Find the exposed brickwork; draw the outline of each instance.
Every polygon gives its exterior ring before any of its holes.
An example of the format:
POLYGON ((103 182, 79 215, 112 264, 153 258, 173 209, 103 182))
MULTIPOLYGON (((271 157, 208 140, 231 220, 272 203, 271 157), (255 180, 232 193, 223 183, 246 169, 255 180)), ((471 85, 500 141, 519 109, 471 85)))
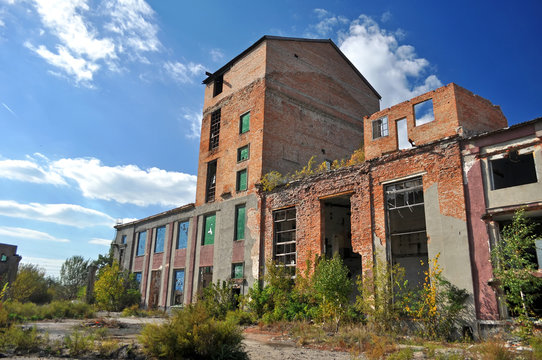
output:
POLYGON ((494 106, 487 100, 475 95, 452 82, 446 86, 442 87, 386 109, 379 111, 364 119, 364 139, 366 159, 371 159, 398 150, 397 129, 397 120, 406 118, 407 124, 408 138, 412 140, 417 146, 455 135, 464 135, 499 129, 507 125, 507 121, 498 106, 494 106), (429 99, 433 100, 434 121, 419 126, 415 125, 414 105, 429 99), (384 116, 388 116, 388 123, 389 135, 375 139, 372 132, 373 121, 384 116))

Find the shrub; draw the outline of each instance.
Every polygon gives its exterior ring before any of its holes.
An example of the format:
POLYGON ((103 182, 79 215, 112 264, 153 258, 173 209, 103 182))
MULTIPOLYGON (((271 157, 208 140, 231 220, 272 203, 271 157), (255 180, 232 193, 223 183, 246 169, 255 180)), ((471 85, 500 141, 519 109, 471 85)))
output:
POLYGON ((0 332, 0 351, 12 350, 18 353, 28 353, 37 351, 47 343, 47 339, 39 335, 39 334, 35 327, 23 328, 19 326, 12 325, 0 332))
POLYGON ((141 297, 139 290, 139 285, 135 279, 135 275, 125 271, 121 271, 117 261, 110 265, 106 265, 99 270, 98 277, 96 282, 94 291, 97 304, 99 308, 109 311, 120 311, 127 307, 135 304, 139 304, 141 297))
POLYGON ((217 281, 217 284, 212 283, 203 290, 200 302, 205 307, 207 312, 211 317, 222 320, 226 317, 227 312, 235 310, 238 298, 233 292, 233 284, 229 281, 217 281))
POLYGON ((21 264, 18 269, 17 276, 10 289, 11 299, 21 302, 31 302, 39 304, 48 303, 51 299, 51 297, 47 290, 48 288, 47 280, 45 277, 45 271, 37 266, 30 264, 21 264))
POLYGON ((155 358, 170 359, 180 358, 187 359, 248 359, 242 345, 242 334, 240 329, 235 323, 215 319, 210 316, 202 304, 198 303, 195 305, 191 305, 175 313, 172 318, 162 325, 147 325, 143 330, 139 339, 143 347, 144 353, 155 358))
POLYGON ((92 351, 94 348, 94 335, 86 335, 79 331, 74 331, 74 332, 64 337, 64 344, 68 350, 70 356, 76 356, 92 351))
POLYGON ((88 318, 94 316, 94 311, 93 307, 85 303, 80 302, 60 301, 54 301, 49 304, 41 305, 37 305, 33 303, 22 303, 15 301, 10 301, 3 304, 11 319, 19 321, 51 319, 74 318, 88 318))

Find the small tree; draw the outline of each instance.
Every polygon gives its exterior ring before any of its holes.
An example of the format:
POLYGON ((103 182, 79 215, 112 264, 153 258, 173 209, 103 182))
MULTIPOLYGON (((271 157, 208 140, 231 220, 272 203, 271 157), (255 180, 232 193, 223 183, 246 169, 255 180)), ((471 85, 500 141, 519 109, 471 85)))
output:
POLYGON ((514 215, 512 223, 504 227, 501 234, 501 241, 498 242, 492 252, 492 256, 494 264, 494 273, 499 282, 507 303, 512 313, 518 315, 521 323, 530 323, 529 318, 533 313, 532 306, 535 300, 540 294, 542 287, 542 280, 532 275, 537 269, 534 252, 536 235, 534 234, 535 224, 525 217, 524 210, 518 210, 514 215))
POLYGON ((47 291, 48 288, 44 270, 33 264, 21 264, 19 267, 16 279, 11 286, 10 293, 12 299, 21 302, 31 302, 41 304, 49 302, 51 299, 47 291))
POLYGON ((89 260, 85 260, 82 256, 72 256, 65 261, 62 266, 60 272, 60 279, 61 283, 64 287, 66 299, 76 299, 79 291, 86 284, 88 273, 89 260))
POLYGON ((95 284, 94 292, 96 301, 99 307, 108 311, 120 311, 126 307, 136 304, 140 302, 141 295, 139 291, 139 284, 135 279, 134 275, 126 271, 121 271, 118 263, 114 261, 112 265, 106 265, 99 270, 97 280, 95 284))

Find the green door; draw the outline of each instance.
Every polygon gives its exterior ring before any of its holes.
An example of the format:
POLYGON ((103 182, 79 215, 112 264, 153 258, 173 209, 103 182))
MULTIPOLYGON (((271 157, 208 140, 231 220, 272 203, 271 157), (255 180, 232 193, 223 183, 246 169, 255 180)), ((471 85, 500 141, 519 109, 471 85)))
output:
POLYGON ((204 231, 205 231, 203 239, 203 245, 209 245, 214 244, 216 216, 215 214, 211 215, 207 215, 205 218, 204 226, 205 224, 204 231))

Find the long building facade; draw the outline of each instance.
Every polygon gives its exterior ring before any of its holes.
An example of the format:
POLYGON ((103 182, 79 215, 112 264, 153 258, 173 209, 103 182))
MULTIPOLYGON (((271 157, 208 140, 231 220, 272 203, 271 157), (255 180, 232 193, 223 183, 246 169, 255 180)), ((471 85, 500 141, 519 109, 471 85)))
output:
POLYGON ((232 279, 236 292, 243 294, 257 281, 263 278, 266 260, 271 259, 294 270, 302 268, 311 257, 341 255, 352 276, 361 275, 376 259, 404 266, 410 285, 420 284, 429 260, 438 255, 443 274, 450 282, 469 293, 469 320, 475 328, 507 316, 492 282, 491 244, 498 240, 498 228, 514 209, 528 204, 529 216, 538 217, 542 210, 541 120, 507 129, 507 121, 499 107, 453 83, 383 110, 378 109, 380 96, 330 40, 309 40, 265 36, 204 80, 205 94, 195 203, 129 223, 116 225, 115 256, 123 267, 135 273, 140 282, 144 306, 167 307, 196 301, 199 291, 212 282, 232 279), (290 173, 303 167, 311 158, 318 163, 331 164, 334 159, 349 158, 355 150, 362 150, 366 159, 359 164, 319 173, 267 192, 262 191, 258 185, 263 175, 272 171, 290 173), (500 179, 500 174, 517 170, 502 158, 528 163, 529 170, 521 170, 521 180, 500 179))

